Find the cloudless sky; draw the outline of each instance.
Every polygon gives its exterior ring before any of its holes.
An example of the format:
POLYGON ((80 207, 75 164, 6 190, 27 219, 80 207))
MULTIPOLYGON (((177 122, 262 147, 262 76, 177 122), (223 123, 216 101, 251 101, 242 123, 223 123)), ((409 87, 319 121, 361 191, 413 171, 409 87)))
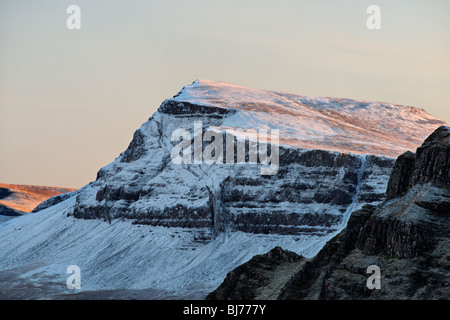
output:
POLYGON ((80 187, 95 179, 98 169, 114 160, 128 145, 135 130, 153 114, 164 99, 172 97, 184 86, 199 78, 228 82, 254 88, 280 91, 300 94, 383 101, 423 108, 438 118, 450 122, 450 0, 384 0, 376 1, 354 0, 325 0, 311 1, 289 0, 151 0, 1 0, 0 7, 0 182, 68 187, 80 187), (73 3, 81 8, 81 30, 70 30, 66 27, 67 7, 73 3), (366 27, 367 7, 376 3, 381 9, 381 30, 370 30, 366 27))

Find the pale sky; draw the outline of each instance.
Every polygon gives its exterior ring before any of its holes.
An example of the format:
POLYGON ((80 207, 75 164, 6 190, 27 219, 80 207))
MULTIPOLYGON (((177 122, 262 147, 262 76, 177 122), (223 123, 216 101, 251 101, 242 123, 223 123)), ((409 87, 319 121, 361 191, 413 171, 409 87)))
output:
POLYGON ((78 188, 94 180, 98 169, 114 160, 128 145, 135 130, 153 114, 164 99, 171 97, 183 87, 198 78, 228 82, 249 87, 301 94, 371 100, 421 107, 438 118, 450 122, 450 0, 390 0, 376 1, 354 0, 320 0, 316 1, 282 0, 153 0, 149 1, 139 0, 0 0, 0 182, 7 183, 45 185, 78 188), (73 3, 81 8, 81 30, 70 30, 66 27, 67 7, 73 3), (381 30, 368 30, 366 8, 373 3, 381 8, 381 30))

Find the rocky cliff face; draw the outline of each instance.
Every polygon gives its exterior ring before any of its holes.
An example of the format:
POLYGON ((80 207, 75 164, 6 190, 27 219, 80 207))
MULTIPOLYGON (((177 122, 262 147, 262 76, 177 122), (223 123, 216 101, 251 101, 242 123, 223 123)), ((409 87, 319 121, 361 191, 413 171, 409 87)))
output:
MULTIPOLYGON (((365 202, 377 203, 385 199, 383 190, 393 163, 392 159, 373 156, 358 156, 318 150, 298 150, 280 147, 280 168, 276 176, 261 176, 255 168, 225 164, 212 166, 204 165, 181 167, 170 162, 168 153, 161 155, 161 163, 156 162, 150 167, 133 168, 133 177, 129 180, 121 180, 100 171, 99 178, 90 188, 95 188, 95 200, 79 195, 73 213, 75 217, 84 219, 97 218, 108 220, 120 218, 129 219, 135 223, 158 226, 192 228, 203 228, 212 235, 227 231, 238 231, 268 234, 290 234, 313 233, 324 235, 337 230, 345 221, 348 210, 365 202)), ((123 156, 130 155, 136 152, 125 152, 123 156)), ((133 142, 130 148, 135 148, 133 142)))
MULTIPOLYGON (((265 297, 261 293, 269 291, 272 298, 281 299, 448 299, 450 295, 450 260, 448 254, 449 250, 450 212, 450 191, 448 175, 450 168, 449 127, 440 127, 417 149, 417 153, 403 155, 398 158, 391 177, 388 190, 392 199, 377 206, 368 205, 352 213, 346 228, 326 244, 320 252, 312 259, 301 258, 291 259, 291 268, 284 275, 285 282, 274 289, 267 286, 273 278, 280 278, 276 272, 266 272, 264 281, 259 278, 257 271, 270 256, 256 257, 248 263, 230 272, 222 285, 209 295, 209 299, 257 299, 265 297), (381 270, 381 289, 369 289, 366 284, 368 276, 367 269, 370 265, 377 265, 381 270), (243 282, 253 284, 243 290, 243 282)), ((271 264, 271 270, 275 270, 288 262, 282 258, 271 264)), ((284 257, 293 253, 283 252, 284 257)))
POLYGON ((432 133, 417 150, 415 154, 409 151, 404 153, 397 159, 392 173, 388 183, 388 187, 386 192, 388 200, 404 194, 414 185, 431 182, 434 185, 440 187, 447 187, 450 183, 449 157, 448 156, 450 145, 450 136, 449 127, 445 126, 441 126, 432 133))

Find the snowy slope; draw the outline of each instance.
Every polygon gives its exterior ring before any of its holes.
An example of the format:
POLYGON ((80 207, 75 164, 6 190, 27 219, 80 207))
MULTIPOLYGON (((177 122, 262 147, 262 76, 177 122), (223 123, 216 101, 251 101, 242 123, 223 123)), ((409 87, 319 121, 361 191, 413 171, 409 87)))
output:
MULTIPOLYGON (((52 288, 48 294, 68 293, 65 283, 67 265, 79 265, 82 273, 82 290, 137 289, 150 288, 178 296, 186 292, 200 292, 203 296, 221 283, 227 272, 258 254, 267 252, 276 245, 312 258, 327 241, 344 227, 351 212, 366 203, 376 204, 383 200, 387 182, 394 160, 386 156, 395 156, 407 149, 413 150, 442 122, 419 109, 355 100, 308 97, 250 89, 220 82, 197 80, 174 97, 165 101, 154 115, 137 130, 129 147, 112 162, 99 170, 97 180, 66 197, 54 198, 40 206, 40 211, 0 224, 0 278, 8 272, 23 272, 20 279, 34 282, 35 286, 52 288), (221 130, 231 128, 280 129, 280 167, 277 175, 266 177, 259 174, 260 165, 240 164, 174 164, 169 157, 175 142, 171 141, 171 133, 180 127, 192 131, 194 121, 202 121, 203 127, 221 130)), ((17 283, 12 279, 6 285, 17 283)))
MULTIPOLYGON (((0 228, 1 234, 0 266, 2 270, 27 267, 27 272, 19 276, 38 286, 56 285, 57 289, 52 294, 72 293, 66 286, 67 277, 66 268, 70 265, 78 265, 81 270, 83 291, 92 291, 118 289, 140 289, 149 288, 163 291, 168 294, 179 295, 184 292, 199 291, 205 295, 220 283, 228 271, 248 260, 255 254, 263 253, 277 245, 294 250, 313 256, 323 244, 323 237, 307 236, 270 236, 237 232, 223 235, 205 244, 199 243, 196 238, 198 229, 171 228, 143 225, 132 225, 127 221, 115 220, 110 224, 101 220, 82 220, 67 216, 76 199, 72 198, 45 210, 3 223, 0 228)), ((1 283, 6 286, 11 284, 1 283)))

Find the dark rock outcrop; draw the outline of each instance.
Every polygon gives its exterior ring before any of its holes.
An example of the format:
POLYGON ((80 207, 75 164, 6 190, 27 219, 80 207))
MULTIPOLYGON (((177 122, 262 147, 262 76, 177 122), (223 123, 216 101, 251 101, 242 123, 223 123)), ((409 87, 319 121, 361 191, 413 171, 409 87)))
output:
POLYGON ((235 110, 225 107, 223 108, 219 107, 215 107, 204 105, 187 102, 179 102, 171 100, 166 100, 159 109, 160 112, 173 115, 180 115, 184 117, 189 116, 191 117, 208 115, 220 118, 226 115, 230 115, 235 113, 235 110))
POLYGON ((206 297, 206 300, 246 300, 258 298, 258 288, 268 286, 274 282, 275 274, 285 271, 286 267, 295 266, 303 260, 302 257, 292 252, 284 250, 280 247, 276 247, 264 255, 258 255, 254 257, 248 262, 229 272, 220 287, 206 297))
POLYGON ((0 187, 0 199, 2 199, 6 198, 12 194, 13 193, 10 189, 6 188, 4 188, 0 187))
POLYGON ((401 155, 396 161, 388 183, 387 193, 387 199, 391 199, 403 195, 413 186, 417 184, 429 182, 436 186, 440 186, 444 187, 450 185, 450 161, 449 157, 450 149, 450 128, 446 126, 441 126, 432 133, 424 142, 421 147, 417 148, 416 153, 408 151, 401 155))
POLYGON ((411 175, 409 174, 414 170, 415 153, 408 151, 398 157, 395 163, 389 180, 387 189, 386 194, 387 198, 390 199, 405 194, 409 188, 411 175))
POLYGON ((34 213, 40 211, 57 204, 64 201, 73 196, 77 194, 81 189, 65 193, 60 194, 52 197, 44 201, 35 207, 32 211, 34 213))
POLYGON ((2 204, 0 204, 0 215, 11 217, 19 216, 24 214, 26 213, 21 211, 15 210, 9 207, 2 204))

